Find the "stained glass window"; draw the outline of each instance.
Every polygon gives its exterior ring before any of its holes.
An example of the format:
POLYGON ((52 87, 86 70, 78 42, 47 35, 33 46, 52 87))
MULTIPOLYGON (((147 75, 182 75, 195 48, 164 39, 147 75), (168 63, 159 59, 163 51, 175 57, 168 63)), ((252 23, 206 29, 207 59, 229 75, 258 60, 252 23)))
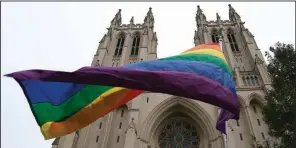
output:
POLYGON ((197 132, 196 128, 186 121, 186 120, 178 118, 174 118, 161 129, 158 139, 160 148, 199 148, 200 139, 197 132))
POLYGON ((238 46, 236 42, 235 35, 234 37, 234 32, 230 29, 228 29, 228 31, 227 35, 231 48, 233 52, 238 52, 239 50, 238 46))
POLYGON ((136 33, 134 37, 132 46, 131 55, 133 56, 137 56, 138 54, 139 48, 140 38, 140 34, 138 33, 136 33))
POLYGON ((114 56, 121 56, 124 43, 125 39, 125 35, 124 34, 120 34, 118 39, 115 51, 114 56))

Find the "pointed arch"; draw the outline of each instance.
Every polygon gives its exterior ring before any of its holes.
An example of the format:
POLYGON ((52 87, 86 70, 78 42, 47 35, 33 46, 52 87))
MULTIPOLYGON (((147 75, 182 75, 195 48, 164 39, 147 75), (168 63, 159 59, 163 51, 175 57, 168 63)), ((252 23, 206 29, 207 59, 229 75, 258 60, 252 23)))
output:
POLYGON ((223 145, 223 139, 221 135, 217 131, 215 128, 215 122, 210 116, 199 104, 192 100, 180 97, 172 96, 159 104, 151 111, 145 120, 140 128, 141 130, 140 135, 141 139, 145 139, 150 145, 157 145, 157 140, 155 135, 161 126, 162 123, 169 117, 175 113, 181 113, 189 117, 192 122, 193 120, 197 126, 198 124, 197 128, 200 133, 201 137, 201 147, 205 147, 212 144, 212 147, 216 147, 219 145, 223 145))
POLYGON ((139 31, 135 31, 132 33, 132 37, 135 38, 137 36, 141 37, 141 32, 139 31))
POLYGON ((251 82, 249 76, 246 76, 247 85, 250 86, 251 86, 251 82))
POLYGON ((132 36, 133 38, 132 47, 131 52, 131 56, 137 56, 139 51, 140 45, 141 35, 139 31, 135 31, 137 32, 134 32, 132 36))
POLYGON ((254 76, 255 81, 256 85, 260 85, 259 80, 257 76, 254 76))
POLYGON ((251 76, 251 81, 253 86, 255 86, 256 85, 255 78, 254 76, 251 76))
POLYGON ((123 47, 125 40, 126 36, 125 32, 120 32, 119 34, 118 32, 117 41, 116 47, 115 51, 114 56, 121 56, 123 48, 123 47))
POLYGON ((252 93, 248 95, 248 105, 250 105, 253 101, 253 103, 257 103, 258 104, 262 107, 266 104, 266 100, 263 98, 265 97, 255 92, 252 93))
POLYGON ((217 29, 215 28, 214 27, 211 31, 211 36, 212 42, 217 43, 219 43, 219 34, 217 29))
POLYGON ((230 28, 228 28, 227 31, 227 37, 232 51, 234 52, 238 52, 239 50, 236 39, 234 33, 234 31, 230 28))
POLYGON ((248 106, 246 100, 241 96, 237 94, 237 97, 241 108, 244 108, 248 106))

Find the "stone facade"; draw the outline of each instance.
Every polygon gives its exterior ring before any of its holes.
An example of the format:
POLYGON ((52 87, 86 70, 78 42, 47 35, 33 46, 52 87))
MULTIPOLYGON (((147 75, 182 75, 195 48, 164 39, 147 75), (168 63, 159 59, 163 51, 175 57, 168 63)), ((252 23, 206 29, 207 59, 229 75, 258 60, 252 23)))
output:
MULTIPOLYGON (((266 70, 266 65, 264 61, 263 56, 255 41, 254 37, 244 24, 237 12, 229 4, 229 20, 221 20, 217 13, 217 20, 208 21, 200 7, 198 5, 196 16, 197 31, 195 31, 194 39, 195 45, 212 42, 218 42, 218 39, 223 39, 222 45, 223 51, 234 76, 238 96, 241 107, 240 121, 230 120, 227 125, 228 138, 224 136, 214 128, 218 115, 218 108, 212 105, 189 99, 182 99, 178 97, 165 94, 146 92, 124 106, 106 115, 78 132, 62 137, 56 139, 53 144, 53 148, 165 148, 165 145, 185 140, 184 144, 186 148, 225 148, 225 142, 231 148, 249 148, 257 141, 262 142, 269 138, 267 126, 262 119, 261 107, 265 103, 264 96, 267 89, 270 89, 270 79, 266 70)), ((134 24, 132 17, 129 24, 121 24, 121 10, 115 15, 107 32, 101 40, 97 51, 92 62, 92 66, 120 66, 126 64, 157 59, 157 37, 154 31, 154 19, 151 7, 142 24, 134 24)))

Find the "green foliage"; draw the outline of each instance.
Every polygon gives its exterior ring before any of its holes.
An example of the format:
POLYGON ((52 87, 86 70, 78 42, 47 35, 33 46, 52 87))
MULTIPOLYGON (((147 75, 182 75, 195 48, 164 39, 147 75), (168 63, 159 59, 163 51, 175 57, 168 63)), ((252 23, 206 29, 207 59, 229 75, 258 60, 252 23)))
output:
POLYGON ((266 99, 267 103, 263 110, 264 119, 269 127, 269 134, 281 140, 280 141, 279 148, 289 148, 296 147, 296 52, 292 44, 283 44, 278 42, 274 47, 270 47, 270 52, 266 52, 266 54, 268 61, 267 69, 270 74, 273 89, 267 92, 266 99))
POLYGON ((276 142, 275 144, 274 142, 269 140, 266 140, 262 143, 258 142, 254 145, 255 144, 252 144, 252 148, 279 148, 279 147, 276 142))

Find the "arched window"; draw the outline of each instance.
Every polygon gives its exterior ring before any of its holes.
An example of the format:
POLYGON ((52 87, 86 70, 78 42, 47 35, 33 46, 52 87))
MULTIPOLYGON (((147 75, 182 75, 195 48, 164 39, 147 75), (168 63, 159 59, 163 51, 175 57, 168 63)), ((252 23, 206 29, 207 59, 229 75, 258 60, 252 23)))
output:
POLYGON ((199 148, 200 139, 196 129, 193 125, 188 122, 187 122, 181 118, 174 118, 162 128, 159 134, 158 140, 159 144, 159 148, 199 148))
POLYGON ((257 76, 255 76, 255 79, 256 85, 259 85, 259 82, 257 76))
POLYGON ((255 80, 253 76, 251 76, 251 81, 253 86, 257 85, 255 84, 255 80))
POLYGON ((138 32, 134 35, 133 42, 131 51, 131 55, 133 56, 137 56, 138 55, 140 40, 140 34, 138 32))
POLYGON ((233 31, 230 29, 228 29, 227 35, 230 45, 232 51, 234 52, 238 52, 239 50, 235 37, 233 31))
POLYGON ((122 33, 121 33, 118 38, 118 39, 115 51, 114 56, 121 56, 122 52, 125 39, 125 35, 122 33))
POLYGON ((251 86, 251 81, 248 75, 246 79, 247 81, 247 85, 250 86, 251 86))
POLYGON ((212 37, 212 42, 217 43, 219 43, 219 40, 218 31, 215 29, 212 30, 211 39, 212 37))

